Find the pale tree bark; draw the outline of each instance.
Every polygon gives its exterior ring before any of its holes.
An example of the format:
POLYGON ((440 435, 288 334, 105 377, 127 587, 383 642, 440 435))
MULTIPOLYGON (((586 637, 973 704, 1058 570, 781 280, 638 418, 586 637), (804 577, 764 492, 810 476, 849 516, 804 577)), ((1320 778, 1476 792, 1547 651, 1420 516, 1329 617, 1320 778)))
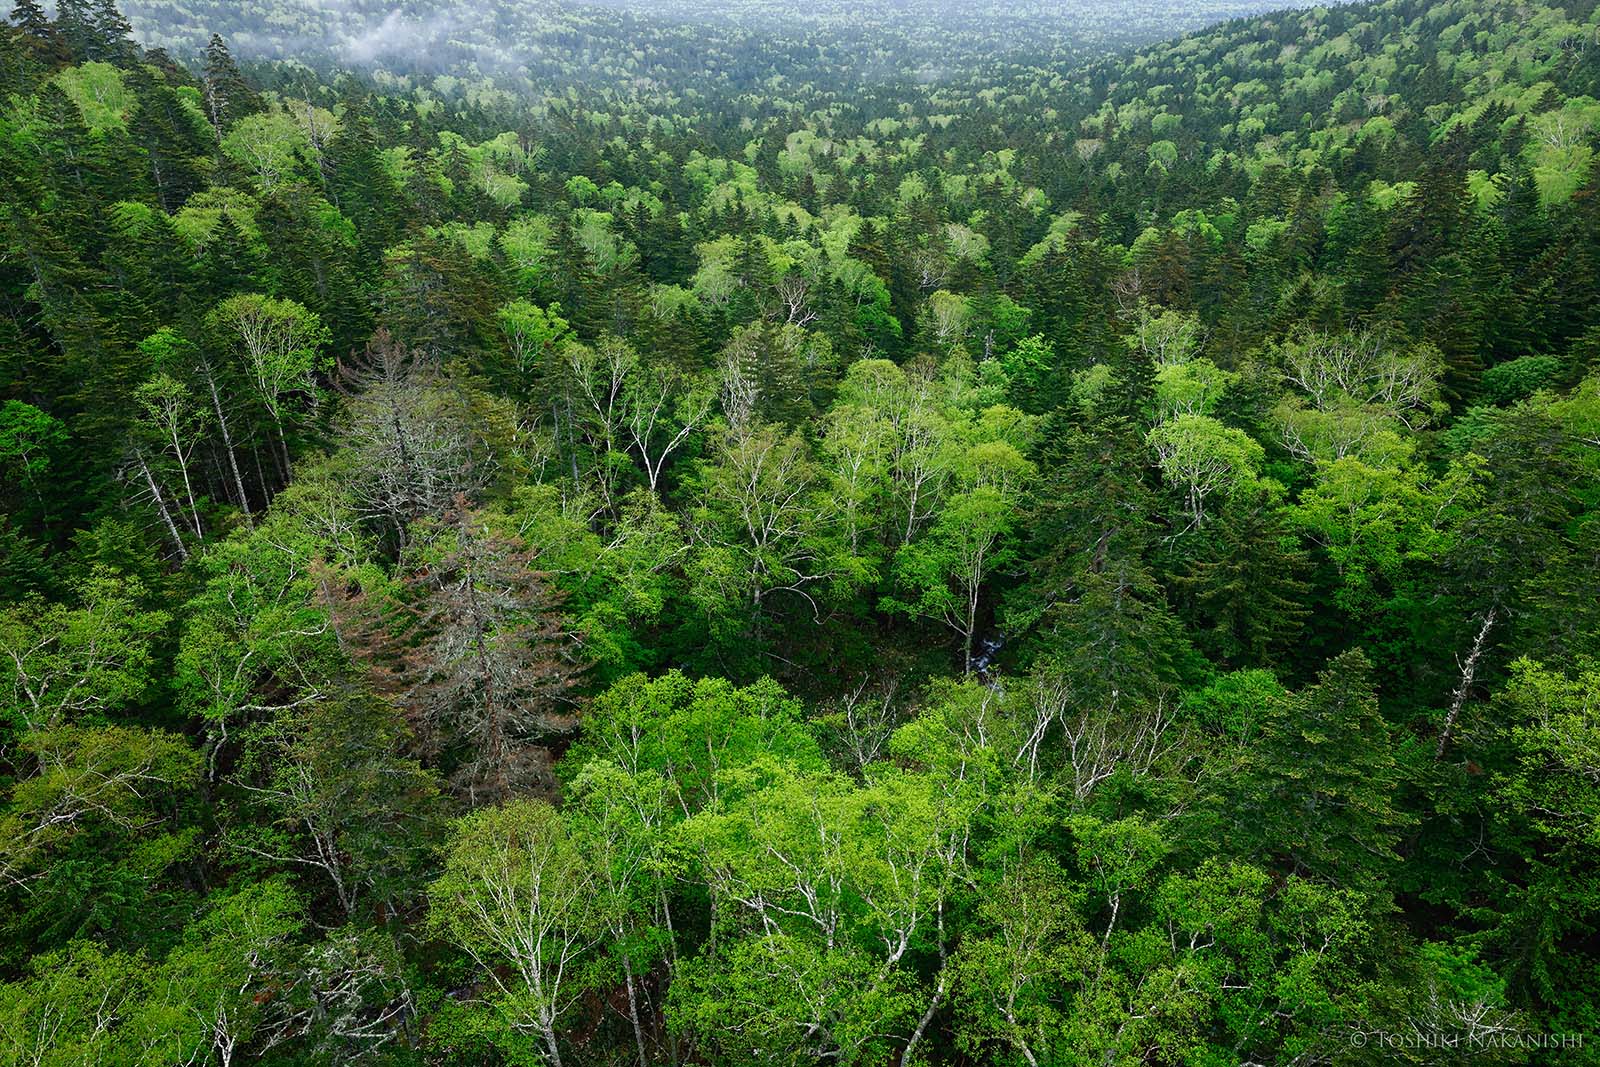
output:
POLYGON ((943 936, 943 918, 941 901, 939 918, 940 932, 940 942, 939 946, 940 964, 934 992, 925 1011, 919 1020, 902 1053, 899 1061, 902 1067, 911 1062, 911 1057, 937 1012, 942 1000, 948 979, 946 952, 943 936))
POLYGON ((618 444, 626 422, 626 394, 638 367, 638 357, 631 347, 620 341, 606 338, 597 349, 582 345, 569 345, 566 350, 567 367, 580 397, 586 438, 591 449, 600 455, 595 471, 606 511, 615 516, 614 474, 610 470, 609 457, 619 451, 618 444))
POLYGON ((1435 754, 1436 760, 1442 759, 1451 741, 1455 725, 1472 688, 1481 657, 1485 650, 1488 636, 1497 618, 1498 606, 1491 606, 1485 615, 1465 661, 1460 662, 1461 672, 1460 681, 1453 694, 1451 704, 1440 733, 1435 754))
POLYGON ((644 466, 648 486, 653 494, 658 492, 663 470, 669 458, 708 419, 714 394, 712 390, 692 387, 682 399, 678 413, 681 424, 674 432, 667 423, 667 409, 673 398, 672 380, 665 374, 659 373, 651 376, 649 381, 629 389, 625 397, 625 417, 629 437, 644 466))
POLYGON ((931 505, 925 510, 921 507, 926 497, 937 492, 948 474, 948 468, 941 454, 944 444, 942 428, 930 418, 920 417, 921 412, 914 412, 896 428, 899 432, 891 456, 894 479, 904 498, 907 513, 901 546, 911 544, 920 521, 926 519, 933 509, 931 505))
POLYGON ((203 363, 201 369, 207 384, 222 437, 240 507, 244 515, 247 526, 253 530, 254 525, 248 496, 245 489, 237 458, 237 452, 221 399, 215 376, 209 363, 203 363))
POLYGON ((642 1026, 638 1008, 636 989, 630 953, 624 949, 622 957, 629 1014, 636 1046, 639 1067, 649 1067, 642 1026))
POLYGON ((142 453, 135 453, 135 461, 143 475, 159 515, 167 529, 180 558, 187 563, 189 556, 176 523, 161 491, 142 453))
POLYGON ((186 449, 183 441, 185 424, 183 395, 174 389, 159 389, 152 394, 141 391, 136 395, 166 443, 170 444, 170 451, 178 466, 189 509, 190 525, 199 540, 203 542, 204 535, 190 472, 190 460, 196 446, 192 441, 186 449))

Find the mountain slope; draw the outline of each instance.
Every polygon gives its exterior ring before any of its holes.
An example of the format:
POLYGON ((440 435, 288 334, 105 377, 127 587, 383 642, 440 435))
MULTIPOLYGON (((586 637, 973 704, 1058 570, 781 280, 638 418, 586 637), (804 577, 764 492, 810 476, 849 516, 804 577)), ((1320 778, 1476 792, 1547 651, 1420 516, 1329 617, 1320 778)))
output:
POLYGON ((107 0, 77 0, 51 17, 20 3, 0 56, 0 1064, 760 1065, 1402 1063, 1592 1063, 1600 990, 1600 899, 1594 889, 1600 640, 1600 202, 1591 3, 1373 3, 1248 17, 1113 56, 1109 9, 1080 33, 1053 6, 855 7, 492 8, 490 26, 389 27, 410 50, 346 71, 321 47, 388 9, 214 9, 237 34, 315 33, 275 60, 241 65, 220 39, 189 67, 140 46, 107 0))

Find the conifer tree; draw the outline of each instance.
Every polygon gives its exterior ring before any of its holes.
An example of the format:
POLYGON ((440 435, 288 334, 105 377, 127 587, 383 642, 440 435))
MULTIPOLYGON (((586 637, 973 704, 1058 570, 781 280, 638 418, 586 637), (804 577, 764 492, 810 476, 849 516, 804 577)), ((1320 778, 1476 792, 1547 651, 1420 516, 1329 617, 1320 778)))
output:
POLYGON ((1389 728, 1378 711, 1370 662, 1361 651, 1350 651, 1332 659, 1312 687, 1274 702, 1268 711, 1261 735, 1233 800, 1234 828, 1252 855, 1292 873, 1366 892, 1379 892, 1396 864, 1400 835, 1411 820, 1398 806, 1401 771, 1389 728))
POLYGON ((206 112, 218 141, 236 119, 261 109, 260 100, 246 82, 225 42, 219 34, 213 34, 206 48, 204 66, 201 79, 206 112))

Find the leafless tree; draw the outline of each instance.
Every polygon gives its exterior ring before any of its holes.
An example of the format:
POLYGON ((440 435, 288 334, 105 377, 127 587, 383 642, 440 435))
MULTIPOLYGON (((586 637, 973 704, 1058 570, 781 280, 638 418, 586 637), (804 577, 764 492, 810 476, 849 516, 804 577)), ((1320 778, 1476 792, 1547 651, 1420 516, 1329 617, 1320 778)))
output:
POLYGON ((189 556, 172 509, 168 503, 158 481, 155 477, 146 454, 141 450, 135 449, 130 455, 124 470, 124 480, 132 480, 135 486, 134 496, 148 496, 169 536, 180 559, 186 562, 189 556))
POLYGON ((1435 398, 1441 367, 1437 352, 1424 348, 1397 352, 1376 332, 1366 331, 1352 334, 1316 335, 1284 348, 1284 378, 1304 392, 1318 410, 1327 411, 1342 402, 1384 406, 1405 422, 1410 411, 1424 409, 1435 398))
POLYGON ((1044 669, 1029 680, 1028 705, 1032 710, 1032 726, 1015 762, 1026 765, 1031 779, 1038 776, 1042 759, 1059 752, 1064 784, 1069 788, 1073 806, 1083 805, 1101 783, 1121 771, 1133 778, 1145 777, 1155 771, 1162 759, 1176 751, 1182 737, 1175 725, 1174 708, 1162 697, 1149 706, 1136 706, 1115 696, 1108 704, 1075 692, 1065 676, 1044 669), (1045 743, 1055 730, 1060 740, 1049 747, 1045 743))
POLYGON ((407 546, 410 523, 419 517, 440 515, 451 509, 456 498, 476 494, 489 480, 495 468, 491 453, 473 431, 476 421, 470 400, 460 387, 442 375, 431 358, 412 352, 380 329, 361 356, 341 364, 337 376, 341 391, 351 394, 346 435, 351 466, 349 488, 358 513, 388 529, 400 550, 407 546))
POLYGON ((647 484, 652 493, 659 491, 663 471, 668 461, 709 418, 716 392, 709 382, 688 380, 667 370, 656 368, 639 375, 626 394, 624 415, 629 441, 644 468, 647 484))
POLYGON ((811 286, 810 280, 801 273, 791 272, 778 281, 774 287, 787 323, 796 326, 806 326, 817 318, 817 314, 809 305, 808 299, 811 286))
POLYGON ((1448 749, 1457 720, 1472 690, 1481 658, 1486 650, 1489 634, 1495 623, 1499 612, 1498 606, 1491 606, 1482 619, 1481 624, 1465 659, 1458 661, 1460 680, 1452 695, 1451 704, 1440 732, 1436 747, 1435 758, 1442 759, 1448 749))
POLYGON ((259 1047, 270 1048, 292 1040, 309 1047, 334 1053, 339 1062, 359 1062, 404 1039, 416 1009, 415 998, 405 979, 400 960, 372 935, 346 927, 315 943, 274 975, 280 992, 265 1003, 263 1020, 253 1039, 259 1047))
POLYGON ((927 292, 942 288, 949 276, 949 266, 947 257, 939 249, 923 248, 913 254, 911 264, 919 289, 927 292))
POLYGON ((886 750, 889 739, 897 723, 899 711, 899 687, 896 679, 863 676, 853 689, 846 692, 823 709, 822 722, 829 726, 837 745, 853 768, 860 771, 879 759, 886 750))

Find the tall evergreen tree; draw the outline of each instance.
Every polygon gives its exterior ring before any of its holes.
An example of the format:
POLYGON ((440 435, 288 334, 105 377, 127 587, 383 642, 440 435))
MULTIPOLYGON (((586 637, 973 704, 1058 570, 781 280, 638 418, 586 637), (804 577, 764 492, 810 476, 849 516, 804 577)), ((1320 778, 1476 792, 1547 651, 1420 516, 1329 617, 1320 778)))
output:
POLYGON ((259 98, 246 82, 225 42, 220 35, 213 33, 207 46, 201 80, 206 113, 212 125, 216 137, 219 141, 235 120, 262 108, 259 98))
POLYGON ((1368 659, 1358 650, 1334 657, 1310 689, 1273 701, 1231 801, 1232 829, 1249 854, 1291 873, 1370 893, 1380 892, 1399 860, 1397 849, 1410 818, 1396 806, 1402 777, 1389 728, 1379 713, 1368 659))

